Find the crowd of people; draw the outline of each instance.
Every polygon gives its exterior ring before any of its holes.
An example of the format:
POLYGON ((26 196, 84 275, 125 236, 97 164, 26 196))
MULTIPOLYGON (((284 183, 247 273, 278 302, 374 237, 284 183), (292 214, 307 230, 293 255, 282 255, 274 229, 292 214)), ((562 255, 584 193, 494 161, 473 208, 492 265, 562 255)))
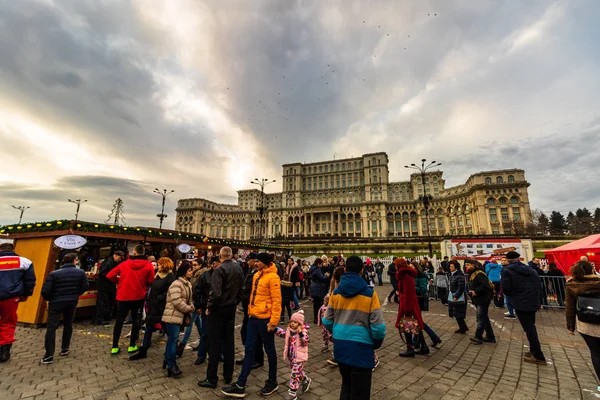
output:
MULTIPOLYGON (((310 389, 312 380, 303 369, 309 358, 309 336, 320 337, 322 352, 332 353, 327 363, 338 367, 341 377, 340 399, 370 399, 372 373, 379 364, 377 353, 386 335, 386 326, 375 286, 382 285, 386 269, 379 259, 363 261, 360 257, 320 257, 312 263, 290 258, 276 259, 269 253, 250 253, 243 261, 228 247, 221 248, 218 256, 181 262, 176 268, 172 258, 148 259, 141 245, 135 247, 129 257, 118 251, 106 259, 100 270, 98 304, 95 322, 103 325, 112 319, 111 303, 116 300, 116 318, 110 355, 117 355, 124 325, 130 325, 128 359, 134 362, 148 357, 154 332, 167 335, 162 364, 168 377, 177 378, 183 374, 178 365, 195 325, 198 335, 198 345, 194 347, 196 366, 208 362, 205 378, 197 383, 201 388, 216 389, 219 383, 219 364, 223 363, 221 392, 228 397, 244 398, 251 371, 264 366, 266 353, 269 377, 260 392, 261 397, 278 391, 278 357, 275 337, 283 338, 283 360, 289 363, 288 399, 293 400, 310 389), (243 315, 240 337, 244 347, 244 357, 235 361, 235 320, 239 304, 243 315), (313 304, 313 328, 321 331, 312 332, 300 303, 307 297, 313 304), (144 333, 140 348, 136 345, 143 327, 144 333), (234 381, 235 365, 242 367, 234 381)), ((465 259, 463 265, 455 258, 445 257, 436 271, 431 260, 395 258, 386 270, 393 288, 385 302, 399 304, 395 326, 406 347, 399 357, 426 356, 443 341, 425 321, 433 288, 457 326, 456 334, 466 334, 469 330, 466 320, 469 300, 475 309, 476 329, 470 340, 473 345, 494 344, 498 340, 489 317, 489 307, 506 308, 505 319, 518 319, 527 337, 530 350, 523 356, 523 362, 547 365, 536 330, 536 316, 547 296, 542 276, 560 276, 555 265, 544 271, 537 258, 525 265, 518 253, 511 251, 498 260, 493 258, 482 263, 474 259, 465 259)), ((69 356, 73 319, 79 296, 90 287, 86 274, 78 267, 77 253, 68 253, 63 257, 61 268, 50 273, 43 284, 41 294, 48 303, 48 320, 42 365, 54 363, 56 332, 62 317, 64 327, 60 355, 69 356)), ((591 264, 584 257, 571 268, 571 277, 556 289, 565 305, 568 334, 579 332, 589 347, 596 373, 600 375, 600 280, 591 264)), ((16 254, 11 244, 1 244, 0 249, 0 357, 0 362, 8 362, 14 337, 17 304, 32 295, 36 282, 34 268, 30 260, 16 254)))

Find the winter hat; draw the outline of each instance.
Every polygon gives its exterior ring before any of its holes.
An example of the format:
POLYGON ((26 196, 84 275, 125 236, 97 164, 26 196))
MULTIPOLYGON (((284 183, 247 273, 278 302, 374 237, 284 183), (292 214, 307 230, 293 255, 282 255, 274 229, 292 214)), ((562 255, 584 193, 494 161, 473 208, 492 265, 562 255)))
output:
POLYGON ((512 259, 520 259, 520 254, 515 251, 511 251, 506 254, 507 259, 511 260, 512 259))
POLYGON ((300 310, 291 315, 290 321, 294 321, 300 324, 300 325, 304 325, 305 318, 304 315, 304 311, 302 310, 300 310))
POLYGON ((247 261, 252 260, 256 260, 258 255, 258 253, 254 252, 250 252, 252 253, 249 253, 245 260, 247 261))
POLYGON ((257 260, 260 261, 268 266, 269 265, 271 264, 272 260, 272 258, 270 254, 266 253, 262 252, 264 253, 259 253, 256 257, 257 260))

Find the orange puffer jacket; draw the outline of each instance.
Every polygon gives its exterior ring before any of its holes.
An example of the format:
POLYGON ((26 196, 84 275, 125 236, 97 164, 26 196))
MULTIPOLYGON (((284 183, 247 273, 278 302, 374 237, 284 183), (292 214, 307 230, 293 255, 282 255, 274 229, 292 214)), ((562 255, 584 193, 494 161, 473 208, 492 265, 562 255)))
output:
POLYGON ((271 263, 269 267, 254 274, 253 278, 252 289, 248 311, 249 316, 260 319, 270 319, 271 326, 276 326, 280 320, 282 306, 281 285, 281 281, 277 271, 275 264, 271 263))

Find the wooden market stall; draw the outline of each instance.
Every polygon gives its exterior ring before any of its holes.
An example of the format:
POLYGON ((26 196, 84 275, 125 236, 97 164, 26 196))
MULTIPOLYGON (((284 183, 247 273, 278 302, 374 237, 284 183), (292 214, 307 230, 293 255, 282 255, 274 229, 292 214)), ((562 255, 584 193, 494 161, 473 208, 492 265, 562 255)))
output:
MULTIPOLYGON (((13 240, 16 253, 33 261, 37 281, 33 295, 25 302, 19 304, 18 319, 20 323, 37 325, 45 323, 47 318, 46 302, 41 296, 41 289, 44 281, 50 272, 60 267, 60 260, 65 253, 76 251, 79 255, 81 268, 85 270, 90 282, 90 289, 79 298, 77 316, 94 314, 97 294, 95 287, 95 280, 99 263, 117 250, 127 252, 140 243, 145 245, 147 256, 166 256, 175 260, 186 257, 175 250, 178 245, 185 243, 191 246, 200 258, 212 252, 217 252, 223 246, 229 246, 235 249, 258 250, 266 247, 258 244, 230 239, 209 238, 205 235, 182 232, 171 230, 142 227, 129 227, 80 221, 56 220, 45 222, 11 225, 0 227, 0 234, 9 235, 2 237, 13 240), (82 247, 75 250, 64 250, 55 245, 55 239, 65 235, 79 235, 87 240, 82 247)), ((271 251, 284 250, 279 248, 265 248, 271 251)))

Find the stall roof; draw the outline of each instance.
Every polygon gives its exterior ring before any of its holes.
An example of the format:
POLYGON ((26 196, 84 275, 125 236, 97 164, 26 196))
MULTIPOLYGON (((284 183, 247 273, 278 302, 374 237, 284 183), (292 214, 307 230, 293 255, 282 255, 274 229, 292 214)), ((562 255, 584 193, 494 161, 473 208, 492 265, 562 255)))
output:
POLYGON ((558 247, 544 252, 548 253, 563 251, 573 251, 587 249, 600 249, 600 234, 596 234, 572 242, 558 247))

